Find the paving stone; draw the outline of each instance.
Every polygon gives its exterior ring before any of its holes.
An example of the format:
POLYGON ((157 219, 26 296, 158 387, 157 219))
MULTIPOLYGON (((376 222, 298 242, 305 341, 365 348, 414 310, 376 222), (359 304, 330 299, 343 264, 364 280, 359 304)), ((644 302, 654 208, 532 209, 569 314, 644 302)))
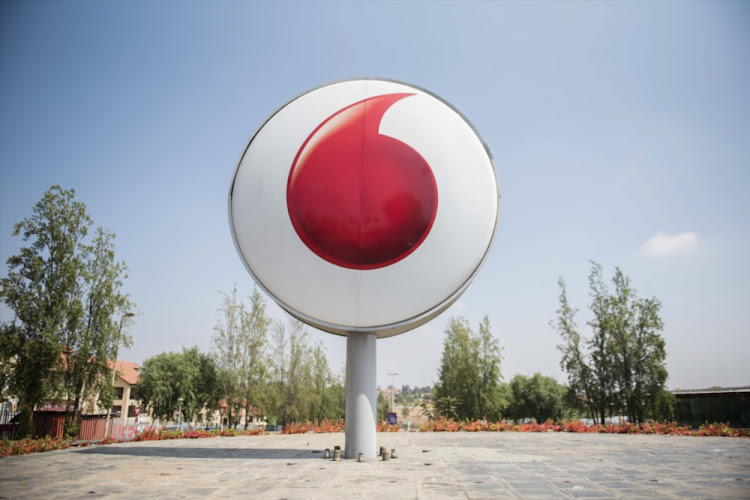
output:
POLYGON ((564 492, 576 498, 613 498, 617 495, 611 493, 597 489, 575 489, 567 490, 564 492))
POLYGON ((505 490, 474 490, 472 491, 466 491, 468 498, 473 499, 489 499, 498 500, 517 499, 521 497, 505 490))
POLYGON ((144 498, 229 498, 236 497, 270 499, 386 498, 390 500, 410 499, 463 498, 746 498, 750 497, 750 439, 574 434, 568 433, 397 433, 378 436, 381 445, 397 449, 399 458, 386 462, 371 460, 361 464, 351 460, 336 462, 321 459, 323 449, 344 444, 343 435, 278 435, 137 443, 81 448, 0 459, 0 498, 93 498, 100 495, 115 499, 144 498))

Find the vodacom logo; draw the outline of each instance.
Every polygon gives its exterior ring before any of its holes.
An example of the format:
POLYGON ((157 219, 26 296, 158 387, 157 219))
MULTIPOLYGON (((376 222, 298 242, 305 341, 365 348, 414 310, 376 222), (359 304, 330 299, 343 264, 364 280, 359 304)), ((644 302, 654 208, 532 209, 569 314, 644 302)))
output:
POLYGON ((472 127, 453 107, 422 89, 393 81, 367 79, 340 82, 311 90, 281 107, 252 137, 236 169, 229 197, 230 222, 237 249, 254 279, 287 311, 312 325, 330 332, 373 331, 382 337, 404 332, 431 319, 453 303, 469 284, 483 262, 494 237, 499 209, 499 188, 490 154, 472 127))
POLYGON ((307 139, 300 149, 291 168, 287 192, 287 202, 292 223, 299 236, 312 251, 322 258, 337 265, 354 269, 373 269, 386 266, 405 258, 417 248, 427 235, 435 218, 438 196, 436 183, 430 167, 418 151, 398 139, 380 134, 380 124, 385 113, 393 104, 415 94, 397 93, 368 98, 346 107, 326 119, 307 139))

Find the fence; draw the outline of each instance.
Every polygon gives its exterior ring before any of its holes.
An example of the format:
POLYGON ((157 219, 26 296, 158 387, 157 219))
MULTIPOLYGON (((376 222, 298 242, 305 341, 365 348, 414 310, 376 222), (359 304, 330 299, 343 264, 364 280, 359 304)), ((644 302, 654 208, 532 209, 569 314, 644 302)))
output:
MULTIPOLYGON (((110 418, 110 423, 108 429, 106 414, 83 414, 81 418, 79 433, 76 439, 88 441, 92 440, 96 441, 108 438, 119 441, 132 439, 152 424, 135 424, 132 419, 120 418, 110 418)), ((43 437, 47 436, 56 437, 62 436, 64 432, 65 413, 61 411, 34 411, 34 437, 43 437)), ((0 438, 14 439, 18 424, 18 412, 0 411, 0 438)), ((184 423, 180 426, 176 424, 167 422, 159 426, 159 421, 154 421, 153 425, 158 428, 162 427, 172 430, 180 428, 185 429, 193 428, 196 424, 190 423, 184 423)))
MULTIPOLYGON (((41 437, 49 436, 54 437, 62 436, 64 432, 65 413, 57 411, 34 411, 34 437, 41 437)), ((106 414, 93 414, 89 415, 81 415, 80 429, 77 439, 84 440, 100 440, 105 438, 106 414)), ((137 433, 142 432, 144 425, 137 425, 127 419, 111 418, 109 427, 106 431, 106 437, 110 437, 115 440, 129 440, 134 438, 137 433)), ((18 425, 17 412, 0 411, 0 438, 14 439, 18 425)))
MULTIPOLYGON (((143 425, 136 424, 126 419, 112 419, 107 433, 107 437, 110 437, 115 440, 131 440, 139 433, 146 427, 143 425)), ((102 429, 102 437, 103 435, 103 427, 102 429)), ((92 437, 87 439, 93 439, 92 437)))
POLYGON ((12 412, 4 407, 0 413, 0 439, 5 438, 10 439, 14 439, 17 425, 18 424, 13 421, 18 414, 18 412, 12 412))

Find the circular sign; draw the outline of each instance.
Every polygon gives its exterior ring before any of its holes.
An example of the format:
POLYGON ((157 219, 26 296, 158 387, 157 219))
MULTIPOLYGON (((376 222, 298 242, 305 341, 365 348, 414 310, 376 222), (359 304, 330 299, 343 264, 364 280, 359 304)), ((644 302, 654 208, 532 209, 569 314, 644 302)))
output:
POLYGON ((364 79, 340 82, 314 89, 290 101, 270 117, 252 137, 236 168, 229 196, 230 225, 237 250, 254 279, 277 303, 295 317, 315 327, 333 333, 372 332, 383 338, 407 331, 432 319, 452 304, 468 286, 485 259, 495 233, 500 203, 499 190, 491 155, 469 122, 445 101, 420 88, 388 80, 364 79))

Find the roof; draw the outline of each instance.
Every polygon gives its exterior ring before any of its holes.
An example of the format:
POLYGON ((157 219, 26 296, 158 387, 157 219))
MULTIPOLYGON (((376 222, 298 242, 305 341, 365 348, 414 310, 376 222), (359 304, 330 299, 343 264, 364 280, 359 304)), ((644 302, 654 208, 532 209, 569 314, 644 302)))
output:
POLYGON ((676 395, 698 395, 723 394, 750 393, 750 386, 743 386, 739 387, 719 387, 700 389, 677 389, 670 391, 676 395))
MULTIPOLYGON (((140 366, 133 362, 117 360, 116 365, 116 370, 120 379, 130 385, 136 385, 140 376, 140 366)), ((112 363, 108 359, 107 365, 111 367, 112 363)))

